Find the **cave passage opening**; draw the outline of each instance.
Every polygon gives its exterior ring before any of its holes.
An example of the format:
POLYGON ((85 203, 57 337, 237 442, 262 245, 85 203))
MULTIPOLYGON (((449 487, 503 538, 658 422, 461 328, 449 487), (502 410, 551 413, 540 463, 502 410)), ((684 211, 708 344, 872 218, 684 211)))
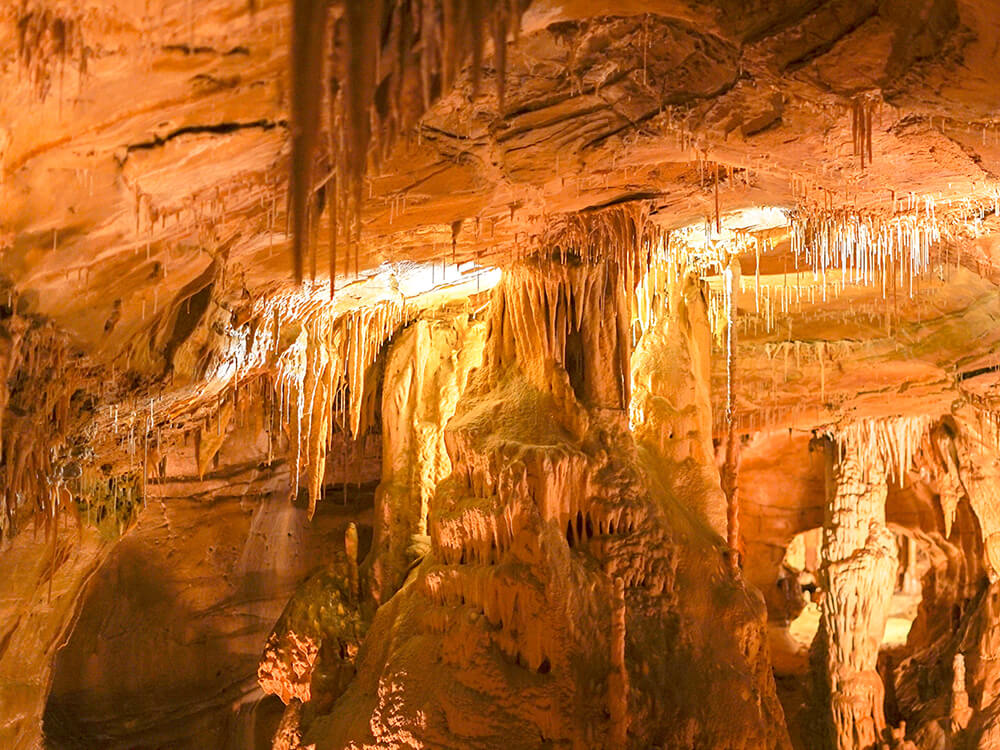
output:
MULTIPOLYGON (((818 572, 822 562, 822 529, 818 527, 797 534, 788 545, 782 564, 778 587, 787 592, 788 598, 800 598, 801 608, 797 616, 788 622, 788 634, 801 649, 809 650, 820 624, 821 610, 820 601, 823 593, 818 583, 818 572)), ((900 562, 880 650, 905 648, 911 626, 916 618, 921 600, 921 576, 928 566, 927 554, 911 531, 899 527, 893 527, 900 562)))

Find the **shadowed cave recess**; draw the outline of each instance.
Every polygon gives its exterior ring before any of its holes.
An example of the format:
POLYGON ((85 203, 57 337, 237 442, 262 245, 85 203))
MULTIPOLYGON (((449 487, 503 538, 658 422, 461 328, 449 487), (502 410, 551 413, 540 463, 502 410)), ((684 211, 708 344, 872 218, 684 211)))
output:
POLYGON ((441 750, 1000 750, 1000 50, 1000 2, 977 0, 10 0, 0 13, 0 749, 441 750))

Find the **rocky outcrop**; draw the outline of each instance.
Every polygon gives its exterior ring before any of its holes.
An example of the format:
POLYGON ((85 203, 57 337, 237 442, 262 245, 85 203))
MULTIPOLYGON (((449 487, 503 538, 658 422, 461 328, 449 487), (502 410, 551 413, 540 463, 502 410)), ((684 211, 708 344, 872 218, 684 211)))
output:
POLYGON ((629 330, 600 324, 606 316, 628 320, 621 267, 610 261, 553 263, 540 258, 510 269, 493 296, 482 367, 470 381, 444 434, 453 472, 437 486, 430 504, 430 551, 399 592, 379 609, 359 655, 357 678, 329 712, 303 727, 303 742, 320 748, 419 745, 429 747, 536 747, 539 742, 565 747, 671 746, 787 747, 787 739, 768 670, 762 606, 726 571, 720 540, 669 489, 669 471, 642 457, 627 430, 629 330), (704 596, 681 595, 694 580, 701 580, 704 596), (683 680, 685 691, 670 689, 683 680))
POLYGON ((485 323, 470 319, 468 313, 445 312, 420 318, 394 339, 387 355, 382 391, 382 479, 376 494, 376 527, 371 557, 365 564, 370 571, 372 591, 376 602, 386 602, 402 583, 408 569, 426 550, 429 542, 428 516, 431 499, 438 483, 451 473, 452 466, 444 443, 444 427, 451 418, 472 371, 481 364, 485 323))

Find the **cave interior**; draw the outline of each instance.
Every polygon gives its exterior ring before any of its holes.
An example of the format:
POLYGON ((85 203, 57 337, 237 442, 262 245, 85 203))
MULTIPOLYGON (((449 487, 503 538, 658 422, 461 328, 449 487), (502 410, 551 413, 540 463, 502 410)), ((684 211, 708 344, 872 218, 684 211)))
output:
POLYGON ((1000 1, 984 0, 6 0, 0 11, 0 748, 15 750, 651 749, 656 750, 1000 750, 1000 1))

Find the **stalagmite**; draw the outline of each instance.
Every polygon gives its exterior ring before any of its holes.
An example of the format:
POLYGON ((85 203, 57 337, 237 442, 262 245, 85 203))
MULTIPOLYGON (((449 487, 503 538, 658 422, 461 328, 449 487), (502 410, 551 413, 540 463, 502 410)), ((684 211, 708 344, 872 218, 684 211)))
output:
POLYGON ((303 703, 297 699, 292 699, 286 706, 272 742, 272 750, 299 750, 301 746, 301 737, 300 726, 303 703))
POLYGON ((349 590, 352 597, 357 598, 360 594, 359 585, 358 562, 358 534, 356 525, 353 522, 349 523, 345 532, 345 552, 348 570, 349 590))
POLYGON ((730 563, 734 572, 740 569, 739 497, 738 493, 739 445, 736 428, 736 378, 737 314, 736 295, 739 288, 739 265, 736 259, 732 257, 724 273, 726 314, 726 416, 727 430, 724 462, 721 471, 721 485, 727 501, 727 539, 730 555, 730 563))
POLYGON ((886 725, 883 708, 884 688, 876 668, 879 646, 882 640, 897 568, 896 540, 885 524, 888 468, 881 457, 846 448, 835 464, 823 526, 823 564, 819 573, 823 594, 820 624, 816 644, 822 663, 823 696, 828 724, 828 746, 840 750, 867 750, 877 748, 886 725))
POLYGON ((609 695, 608 700, 612 726, 609 736, 609 745, 616 747, 626 747, 627 741, 629 718, 628 709, 628 695, 629 685, 625 653, 626 647, 626 611, 625 588, 622 579, 618 578, 614 583, 614 600, 612 610, 611 643, 611 663, 613 672, 609 679, 609 695))
POLYGON ((950 710, 951 728, 954 733, 965 729, 969 722, 973 712, 969 702, 969 697, 966 686, 965 656, 958 651, 953 658, 952 666, 953 678, 951 690, 950 710))

